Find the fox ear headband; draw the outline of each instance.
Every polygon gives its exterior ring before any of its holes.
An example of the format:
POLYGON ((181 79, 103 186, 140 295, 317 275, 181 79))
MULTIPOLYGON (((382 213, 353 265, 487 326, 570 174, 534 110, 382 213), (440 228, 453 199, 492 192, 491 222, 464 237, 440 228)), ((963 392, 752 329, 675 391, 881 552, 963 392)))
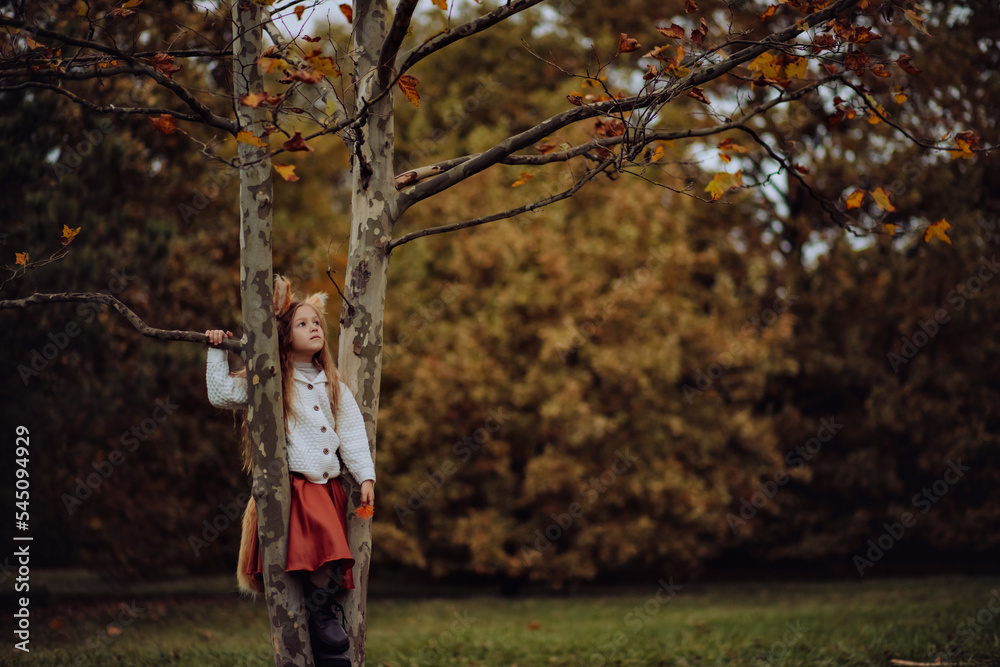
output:
MULTIPOLYGON (((290 282, 283 276, 275 274, 274 283, 274 308, 276 316, 281 316, 289 307, 295 301, 300 299, 292 290, 290 282)), ((305 303, 315 308, 320 315, 325 317, 328 298, 328 294, 324 292, 317 292, 301 300, 305 303)))

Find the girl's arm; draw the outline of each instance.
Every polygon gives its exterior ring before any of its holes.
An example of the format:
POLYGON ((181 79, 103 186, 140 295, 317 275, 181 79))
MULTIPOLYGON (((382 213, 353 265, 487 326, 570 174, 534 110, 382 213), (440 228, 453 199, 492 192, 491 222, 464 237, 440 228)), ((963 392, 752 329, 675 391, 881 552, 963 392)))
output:
POLYGON ((363 416, 350 390, 345 384, 341 383, 336 422, 337 430, 341 443, 341 454, 346 466, 358 482, 362 484, 366 481, 375 482, 375 469, 371 454, 363 416))
MULTIPOLYGON (((232 376, 229 371, 229 367, 226 352, 219 348, 212 347, 208 349, 206 369, 206 382, 209 401, 216 407, 232 409, 239 409, 245 407, 248 402, 246 378, 232 376)), ((217 345, 227 338, 231 337, 231 332, 219 330, 210 330, 205 332, 213 345, 217 345)))

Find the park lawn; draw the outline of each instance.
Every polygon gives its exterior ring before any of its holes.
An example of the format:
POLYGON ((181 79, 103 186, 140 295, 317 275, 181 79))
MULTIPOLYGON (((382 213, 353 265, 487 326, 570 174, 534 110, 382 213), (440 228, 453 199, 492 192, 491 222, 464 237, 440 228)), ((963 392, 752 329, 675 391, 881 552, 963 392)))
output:
MULTIPOLYGON (((434 665, 474 666, 699 665, 890 665, 893 658, 928 663, 953 640, 958 648, 956 664, 1000 665, 1000 614, 988 610, 991 597, 1000 603, 1000 579, 958 577, 794 584, 788 583, 681 585, 671 595, 663 580, 616 595, 509 598, 488 595, 421 600, 374 597, 369 602, 368 665, 399 667, 434 665), (962 624, 968 616, 980 616, 980 632, 971 635, 962 624)), ((140 598, 129 612, 130 599, 52 605, 32 612, 31 654, 10 649, 0 660, 1 665, 67 666, 176 665, 184 667, 271 665, 264 604, 228 595, 140 598)))

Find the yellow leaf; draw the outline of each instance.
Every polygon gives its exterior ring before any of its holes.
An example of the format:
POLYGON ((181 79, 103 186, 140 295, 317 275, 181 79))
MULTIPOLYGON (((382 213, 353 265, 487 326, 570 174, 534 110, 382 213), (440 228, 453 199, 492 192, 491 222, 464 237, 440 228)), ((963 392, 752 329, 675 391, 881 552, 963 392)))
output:
POLYGON ((131 8, 136 7, 142 4, 143 0, 129 0, 123 4, 122 7, 127 8, 131 8))
POLYGON ((891 191, 886 191, 880 187, 871 192, 871 193, 876 203, 882 210, 890 212, 895 212, 896 210, 889 200, 889 195, 891 195, 891 191))
POLYGON ((731 163, 732 158, 729 156, 723 153, 719 153, 719 157, 727 164, 731 163))
POLYGON ((898 229, 899 229, 899 225, 887 223, 882 225, 882 230, 890 235, 895 235, 898 229))
POLYGON ((249 131, 240 131, 237 136, 237 141, 246 144, 257 147, 266 147, 268 143, 262 140, 249 131))
POLYGON ((718 144, 718 149, 725 151, 743 153, 747 153, 748 149, 737 143, 730 137, 727 137, 718 144))
POLYGON ((716 173, 705 189, 710 194, 713 201, 719 199, 724 193, 733 188, 742 187, 742 169, 733 174, 725 172, 716 173))
POLYGON ((256 108, 263 102, 267 100, 269 96, 267 92, 260 92, 256 93, 248 94, 242 97, 240 101, 241 105, 256 108))
POLYGON ((295 169, 294 165, 282 163, 274 163, 273 166, 275 170, 285 181, 292 182, 298 181, 299 177, 294 173, 295 169))
POLYGON ((518 187, 525 184, 529 180, 534 177, 531 173, 525 172, 521 172, 519 176, 519 180, 515 181, 512 185, 512 187, 518 187))
POLYGON ((275 0, 253 0, 254 3, 257 4, 265 6, 270 6, 274 4, 275 0))
POLYGON ((62 238, 70 240, 77 236, 81 230, 81 227, 74 229, 69 228, 68 226, 64 224, 63 229, 62 238))
POLYGON ((861 206, 866 191, 862 189, 857 189, 846 199, 846 209, 849 210, 857 208, 861 206))
POLYGON ((785 74, 786 78, 803 78, 807 68, 808 62, 806 58, 798 57, 791 63, 785 66, 785 74))
POLYGON ((658 143, 654 152, 650 158, 650 161, 654 163, 659 161, 663 156, 665 152, 664 146, 658 143))
POLYGON ((399 87, 404 93, 409 101, 416 107, 419 108, 419 94, 417 90, 417 86, 420 82, 417 78, 407 74, 403 74, 399 79, 398 83, 399 87))
POLYGON ((868 111, 868 123, 874 125, 881 123, 884 116, 886 116, 885 110, 881 104, 877 105, 877 113, 871 110, 868 111))
POLYGON ((961 158, 967 159, 974 157, 970 142, 962 139, 956 139, 957 150, 951 150, 952 155, 952 159, 961 158))
POLYGON ((924 233, 924 241, 929 242, 931 238, 936 237, 945 242, 951 244, 950 239, 947 234, 947 230, 951 228, 951 226, 944 218, 931 224, 924 233))
POLYGON ((25 252, 23 253, 15 252, 15 265, 25 266, 26 267, 29 261, 29 253, 25 252))
POLYGON ((309 60, 315 69, 323 74, 332 78, 337 78, 341 75, 341 71, 338 65, 331 57, 323 56, 309 59, 309 60))
POLYGON ((261 57, 257 59, 257 63, 261 68, 262 73, 269 74, 279 67, 282 67, 283 61, 277 58, 261 57))
POLYGON ((434 5, 438 7, 443 10, 447 10, 447 0, 432 0, 434 5))
POLYGON ((897 104, 901 104, 907 100, 908 96, 904 93, 900 92, 896 92, 894 95, 894 99, 897 104))
POLYGON ((79 0, 76 5, 76 11, 77 15, 83 17, 87 16, 88 10, 87 3, 83 0, 79 0))
POLYGON ((588 78, 583 81, 582 86, 584 88, 592 87, 595 88, 603 88, 603 82, 606 81, 606 77, 602 77, 600 78, 588 78))
POLYGON ((755 58, 748 66, 749 71, 758 71, 767 78, 781 78, 773 55, 769 52, 764 52, 755 58))

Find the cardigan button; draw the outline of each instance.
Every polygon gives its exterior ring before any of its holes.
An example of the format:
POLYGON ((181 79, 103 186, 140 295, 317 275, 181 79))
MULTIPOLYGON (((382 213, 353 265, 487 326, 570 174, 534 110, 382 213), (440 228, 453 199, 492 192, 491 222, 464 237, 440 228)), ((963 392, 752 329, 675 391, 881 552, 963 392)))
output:
POLYGON ((329 455, 330 451, 328 448, 324 448, 323 450, 323 454, 325 455, 329 455))
POLYGON ((329 474, 328 472, 324 472, 323 474, 323 478, 325 479, 329 478, 329 474))
POLYGON ((311 390, 315 387, 311 384, 307 384, 307 388, 310 390, 311 390))
POLYGON ((319 411, 319 406, 314 406, 314 411, 319 411))
POLYGON ((327 431, 327 427, 326 426, 322 426, 320 430, 324 433, 327 431))

